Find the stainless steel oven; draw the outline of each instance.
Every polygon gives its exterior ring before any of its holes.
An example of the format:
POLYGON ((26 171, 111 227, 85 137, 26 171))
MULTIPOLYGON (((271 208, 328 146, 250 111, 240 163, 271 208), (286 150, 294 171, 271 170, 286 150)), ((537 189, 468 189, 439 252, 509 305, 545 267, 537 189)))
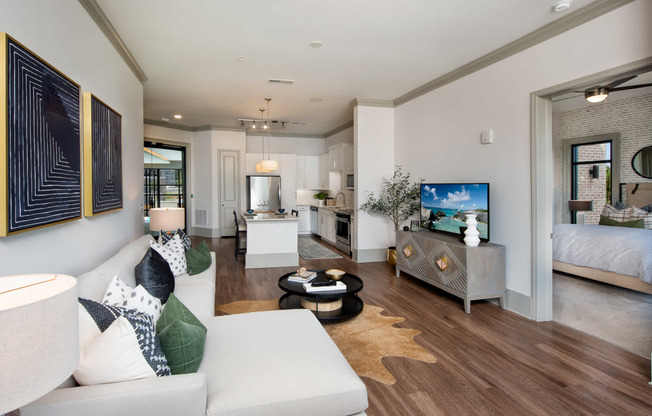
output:
POLYGON ((335 224, 336 232, 336 248, 350 256, 351 254, 351 215, 347 213, 341 212, 336 212, 335 224))

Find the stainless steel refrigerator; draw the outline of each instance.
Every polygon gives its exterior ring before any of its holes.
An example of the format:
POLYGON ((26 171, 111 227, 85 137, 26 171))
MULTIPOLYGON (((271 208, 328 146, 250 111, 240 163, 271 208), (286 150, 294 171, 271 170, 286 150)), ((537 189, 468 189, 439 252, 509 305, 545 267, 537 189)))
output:
POLYGON ((281 208, 281 176, 258 176, 252 175, 246 177, 246 189, 247 200, 246 198, 247 209, 259 210, 271 210, 275 211, 281 208))

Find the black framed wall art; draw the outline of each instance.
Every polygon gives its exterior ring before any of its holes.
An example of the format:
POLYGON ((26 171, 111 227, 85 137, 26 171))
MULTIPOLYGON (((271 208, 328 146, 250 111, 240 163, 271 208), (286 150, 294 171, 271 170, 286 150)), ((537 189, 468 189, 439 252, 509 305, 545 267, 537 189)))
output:
POLYGON ((122 136, 121 115, 90 93, 83 93, 84 131, 84 216, 91 216, 123 208, 122 177, 122 136))
POLYGON ((0 91, 0 168, 6 180, 0 181, 0 237, 20 232, 81 218, 81 145, 80 86, 5 33, 0 33, 1 81, 4 87, 0 91))

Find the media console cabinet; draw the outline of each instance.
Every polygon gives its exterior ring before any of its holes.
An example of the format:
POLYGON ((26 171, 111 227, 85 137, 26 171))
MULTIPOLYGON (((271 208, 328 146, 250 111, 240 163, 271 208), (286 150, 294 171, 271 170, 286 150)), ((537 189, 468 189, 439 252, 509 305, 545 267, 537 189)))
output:
POLYGON ((482 242, 476 247, 467 247, 460 237, 433 232, 426 230, 414 231, 398 231, 396 235, 396 278, 400 276, 401 271, 420 279, 436 287, 463 299, 465 312, 470 314, 470 302, 473 300, 499 298, 501 308, 505 309, 506 283, 506 261, 505 246, 482 242))

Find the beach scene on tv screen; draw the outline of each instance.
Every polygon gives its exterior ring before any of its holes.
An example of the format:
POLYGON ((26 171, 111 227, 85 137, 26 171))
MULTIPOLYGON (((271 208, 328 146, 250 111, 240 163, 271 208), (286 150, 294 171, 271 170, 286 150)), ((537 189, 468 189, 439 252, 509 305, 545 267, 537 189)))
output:
POLYGON ((433 230, 461 234, 460 227, 466 227, 466 213, 475 213, 478 222, 477 227, 480 239, 488 239, 488 184, 429 184, 423 183, 421 187, 421 227, 433 230))

